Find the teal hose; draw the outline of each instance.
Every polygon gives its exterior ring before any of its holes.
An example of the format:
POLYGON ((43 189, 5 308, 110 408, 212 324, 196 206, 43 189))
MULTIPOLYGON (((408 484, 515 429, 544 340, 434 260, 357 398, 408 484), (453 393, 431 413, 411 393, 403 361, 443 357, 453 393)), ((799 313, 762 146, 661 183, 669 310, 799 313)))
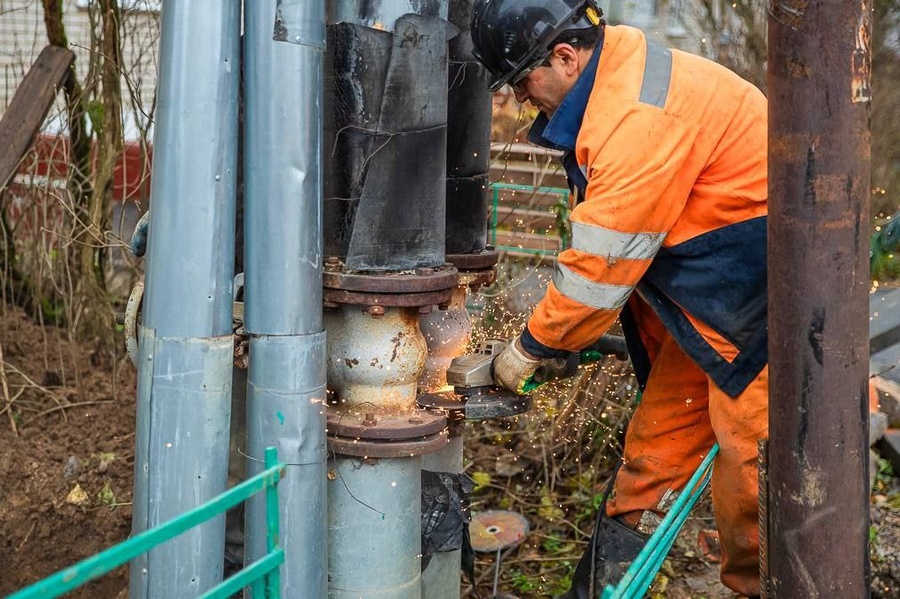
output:
POLYGON ((685 487, 689 492, 684 492, 679 496, 658 527, 619 583, 614 587, 608 584, 602 592, 602 599, 638 599, 644 595, 652 583, 687 518, 708 484, 712 473, 712 463, 719 449, 719 444, 715 444, 685 487))

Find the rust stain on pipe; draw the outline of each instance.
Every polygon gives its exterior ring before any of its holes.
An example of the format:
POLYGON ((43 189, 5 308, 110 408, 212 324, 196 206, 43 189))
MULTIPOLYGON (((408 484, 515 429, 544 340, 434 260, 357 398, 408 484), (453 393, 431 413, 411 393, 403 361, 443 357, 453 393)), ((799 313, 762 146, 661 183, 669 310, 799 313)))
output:
POLYGON ((801 28, 805 20, 805 16, 809 1, 807 0, 773 0, 770 4, 769 12, 772 18, 791 28, 796 30, 801 28))
POLYGON ((819 146, 822 140, 819 135, 805 131, 794 133, 776 132, 770 131, 768 143, 769 151, 769 159, 776 158, 787 163, 805 162, 807 159, 807 148, 819 146))

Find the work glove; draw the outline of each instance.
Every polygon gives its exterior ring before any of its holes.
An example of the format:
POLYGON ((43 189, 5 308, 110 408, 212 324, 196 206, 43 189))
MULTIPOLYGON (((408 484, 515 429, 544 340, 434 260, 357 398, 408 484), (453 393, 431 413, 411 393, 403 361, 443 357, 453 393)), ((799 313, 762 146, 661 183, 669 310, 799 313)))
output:
POLYGON ((142 215, 136 225, 130 243, 131 250, 135 257, 143 257, 146 251, 150 214, 149 210, 142 215))
POLYGON ((530 357, 524 353, 519 335, 493 360, 493 374, 494 380, 497 385, 521 395, 528 394, 541 384, 533 380, 536 372, 542 365, 543 360, 530 357))

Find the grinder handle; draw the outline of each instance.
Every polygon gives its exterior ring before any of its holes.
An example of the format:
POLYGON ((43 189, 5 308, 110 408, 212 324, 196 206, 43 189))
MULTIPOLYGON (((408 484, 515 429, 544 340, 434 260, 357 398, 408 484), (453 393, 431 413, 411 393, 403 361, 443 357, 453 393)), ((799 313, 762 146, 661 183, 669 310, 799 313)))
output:
POLYGON ((566 358, 556 358, 543 360, 542 364, 538 368, 532 378, 532 382, 535 387, 551 380, 569 378, 575 375, 579 366, 601 360, 607 355, 612 355, 621 360, 628 360, 627 348, 624 337, 609 335, 603 335, 598 340, 579 352, 571 352, 566 358))

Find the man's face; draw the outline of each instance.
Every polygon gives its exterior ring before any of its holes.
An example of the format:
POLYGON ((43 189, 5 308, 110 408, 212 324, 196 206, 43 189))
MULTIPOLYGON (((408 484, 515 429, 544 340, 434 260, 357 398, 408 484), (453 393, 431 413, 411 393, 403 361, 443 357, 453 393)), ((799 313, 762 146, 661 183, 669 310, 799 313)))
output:
POLYGON ((529 102, 548 117, 552 116, 576 81, 580 70, 578 66, 578 53, 567 44, 559 44, 549 56, 549 66, 538 66, 512 86, 516 99, 521 103, 529 102))

